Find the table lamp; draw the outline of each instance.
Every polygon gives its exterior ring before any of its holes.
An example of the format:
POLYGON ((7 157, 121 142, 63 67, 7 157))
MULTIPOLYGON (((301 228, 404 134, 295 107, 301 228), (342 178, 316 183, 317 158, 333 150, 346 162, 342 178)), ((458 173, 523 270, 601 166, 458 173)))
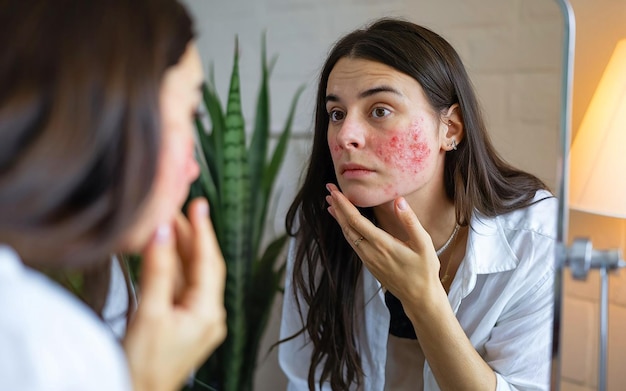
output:
MULTIPOLYGON (((623 177, 626 166, 626 39, 622 39, 617 45, 613 53, 590 103, 570 150, 569 205, 571 209, 594 214, 618 218, 626 218, 626 182, 623 177)), ((608 305, 608 271, 625 266, 620 250, 610 250, 600 251, 594 250, 589 239, 575 239, 569 251, 569 262, 574 278, 585 279, 590 268, 600 269, 601 282, 600 301, 600 334, 598 390, 606 390, 607 370, 608 305)))
POLYGON ((611 217, 626 218, 626 180, 624 180, 626 167, 626 39, 622 39, 617 45, 593 97, 572 145, 570 156, 570 173, 569 204, 572 209, 611 217))

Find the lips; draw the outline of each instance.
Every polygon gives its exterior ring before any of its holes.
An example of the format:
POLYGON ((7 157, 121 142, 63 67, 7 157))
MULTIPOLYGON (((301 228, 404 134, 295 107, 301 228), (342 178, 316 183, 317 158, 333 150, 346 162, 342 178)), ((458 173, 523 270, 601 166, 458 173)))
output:
POLYGON ((348 163, 340 166, 340 170, 339 171, 341 175, 345 178, 356 178, 371 174, 374 170, 365 166, 359 164, 353 163, 348 163))
POLYGON ((343 175, 346 171, 373 171, 373 170, 361 165, 353 163, 347 163, 349 164, 344 164, 340 166, 340 171, 343 175))

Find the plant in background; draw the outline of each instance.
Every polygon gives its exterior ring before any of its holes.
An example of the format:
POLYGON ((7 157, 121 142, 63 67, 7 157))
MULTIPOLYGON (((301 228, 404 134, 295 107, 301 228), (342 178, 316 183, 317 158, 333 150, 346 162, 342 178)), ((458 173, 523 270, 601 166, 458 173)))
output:
POLYGON ((238 44, 236 39, 234 58, 227 104, 224 112, 215 88, 214 76, 211 71, 209 82, 203 86, 204 105, 210 117, 211 131, 207 131, 202 121, 196 120, 197 130, 201 152, 199 156, 201 174, 191 187, 190 197, 205 196, 210 204, 211 217, 221 249, 227 264, 227 276, 225 296, 228 334, 224 343, 197 371, 191 390, 216 389, 222 391, 251 391, 260 341, 265 330, 274 298, 279 289, 285 265, 282 253, 287 237, 284 233, 275 238, 262 250, 263 235, 270 198, 275 180, 283 161, 290 136, 295 108, 303 86, 298 89, 294 95, 284 128, 269 160, 270 117, 269 79, 276 57, 268 64, 264 37, 262 43, 262 76, 257 102, 254 128, 250 142, 246 143, 246 135, 241 106, 238 64, 238 44))

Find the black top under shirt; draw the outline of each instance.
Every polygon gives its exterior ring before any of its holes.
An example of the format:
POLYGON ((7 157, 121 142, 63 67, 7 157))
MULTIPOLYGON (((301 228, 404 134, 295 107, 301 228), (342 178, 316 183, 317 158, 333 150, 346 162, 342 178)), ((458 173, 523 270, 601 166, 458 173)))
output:
POLYGON ((389 333, 394 336, 401 338, 413 339, 417 339, 412 323, 406 314, 400 301, 389 291, 385 291, 385 302, 390 314, 390 322, 389 333))

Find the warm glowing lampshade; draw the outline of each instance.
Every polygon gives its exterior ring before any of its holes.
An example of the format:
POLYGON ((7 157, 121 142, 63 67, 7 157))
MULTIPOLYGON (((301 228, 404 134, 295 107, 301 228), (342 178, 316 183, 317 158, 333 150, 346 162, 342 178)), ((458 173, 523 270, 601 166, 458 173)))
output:
POLYGON ((577 210, 614 217, 626 218, 626 39, 622 39, 618 44, 596 90, 571 149, 570 160, 570 207, 577 210))

